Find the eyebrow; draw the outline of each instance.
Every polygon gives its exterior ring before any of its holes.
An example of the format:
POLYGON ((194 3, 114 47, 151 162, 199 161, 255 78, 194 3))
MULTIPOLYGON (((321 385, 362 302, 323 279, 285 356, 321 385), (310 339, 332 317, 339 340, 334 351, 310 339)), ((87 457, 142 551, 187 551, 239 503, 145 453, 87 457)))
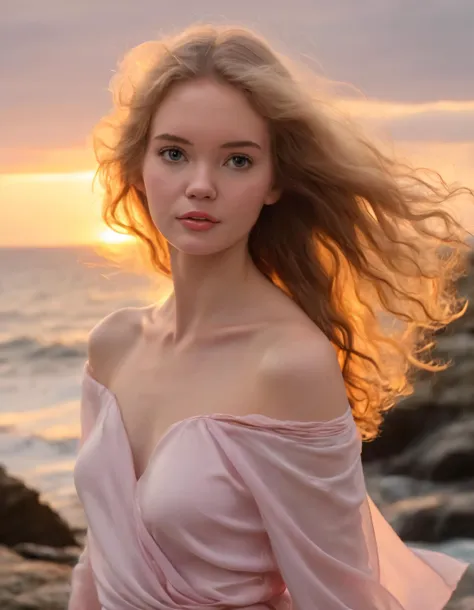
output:
MULTIPOLYGON (((250 140, 237 140, 235 141, 230 141, 223 144, 219 147, 225 149, 232 148, 252 147, 262 150, 261 146, 255 142, 250 140)), ((167 133, 162 133, 154 136, 153 140, 163 140, 171 142, 180 143, 186 145, 193 146, 192 142, 186 139, 179 136, 167 133)))

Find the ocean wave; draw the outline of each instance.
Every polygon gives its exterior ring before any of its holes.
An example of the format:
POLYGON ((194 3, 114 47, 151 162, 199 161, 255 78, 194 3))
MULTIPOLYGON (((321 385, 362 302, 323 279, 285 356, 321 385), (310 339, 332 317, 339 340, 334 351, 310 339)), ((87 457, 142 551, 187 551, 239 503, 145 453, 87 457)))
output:
POLYGON ((20 451, 24 451, 30 449, 37 449, 41 447, 47 447, 53 450, 59 455, 68 455, 75 454, 78 448, 79 439, 74 437, 70 438, 53 439, 43 436, 40 434, 34 434, 21 438, 17 438, 15 450, 20 451))
POLYGON ((19 454, 40 454, 45 457, 44 451, 46 451, 55 455, 74 455, 78 448, 79 444, 79 439, 75 437, 57 438, 53 439, 37 434, 19 435, 12 429, 7 430, 5 428, 1 431, 0 442, 0 447, 3 454, 7 455, 12 453, 19 454))
POLYGON ((30 361, 44 360, 45 359, 51 360, 74 359, 74 358, 83 359, 87 353, 87 341, 78 341, 70 343, 66 343, 59 341, 43 342, 34 337, 20 336, 0 342, 0 353, 11 355, 15 355, 23 360, 30 361))
POLYGON ((75 459, 79 446, 79 438, 48 439, 38 434, 24 435, 18 435, 13 431, 3 431, 0 435, 0 452, 3 462, 7 462, 11 456, 26 462, 33 460, 39 468, 51 463, 58 459, 65 458, 75 459))

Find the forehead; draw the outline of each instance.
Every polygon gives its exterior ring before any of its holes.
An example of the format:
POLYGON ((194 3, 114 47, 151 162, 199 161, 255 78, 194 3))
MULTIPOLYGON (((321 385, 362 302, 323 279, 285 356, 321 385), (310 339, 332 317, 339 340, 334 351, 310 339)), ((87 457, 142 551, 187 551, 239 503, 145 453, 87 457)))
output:
POLYGON ((211 80, 203 79, 180 84, 173 86, 159 106, 154 116, 152 124, 152 136, 164 131, 187 138, 193 142, 200 140, 213 141, 220 144, 224 140, 234 140, 251 139, 264 146, 268 144, 269 137, 267 123, 251 106, 243 93, 234 87, 211 80))

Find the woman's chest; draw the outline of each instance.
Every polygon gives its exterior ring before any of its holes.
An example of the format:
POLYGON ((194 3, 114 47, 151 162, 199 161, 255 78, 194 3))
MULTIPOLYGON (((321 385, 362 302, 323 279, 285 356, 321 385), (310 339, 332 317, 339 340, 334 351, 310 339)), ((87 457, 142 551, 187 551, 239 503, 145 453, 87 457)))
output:
POLYGON ((162 358, 153 359, 144 351, 135 352, 115 382, 114 392, 132 454, 137 478, 141 478, 159 442, 175 424, 199 415, 222 413, 241 415, 254 412, 256 407, 253 403, 257 358, 255 353, 244 349, 235 351, 215 350, 168 361, 162 358))
POLYGON ((219 515, 229 523, 243 518, 247 525, 250 514, 254 520, 258 517, 254 501, 239 475, 223 456, 219 441, 213 434, 214 428, 205 417, 176 424, 162 439, 158 445, 137 488, 138 498, 142 518, 151 532, 166 539, 167 532, 183 531, 199 533, 219 521, 219 515))

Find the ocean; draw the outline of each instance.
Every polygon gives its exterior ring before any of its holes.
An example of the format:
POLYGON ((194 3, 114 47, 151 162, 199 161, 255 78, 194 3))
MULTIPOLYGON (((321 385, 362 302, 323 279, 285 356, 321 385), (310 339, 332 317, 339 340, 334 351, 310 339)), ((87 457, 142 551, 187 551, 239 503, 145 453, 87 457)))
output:
POLYGON ((79 414, 82 369, 87 358, 87 335, 104 316, 121 307, 146 305, 157 301, 156 288, 149 277, 119 270, 92 248, 76 248, 0 249, 0 461, 12 475, 17 476, 39 491, 43 500, 48 502, 75 527, 84 527, 84 517, 74 488, 73 471, 80 433, 79 414))

